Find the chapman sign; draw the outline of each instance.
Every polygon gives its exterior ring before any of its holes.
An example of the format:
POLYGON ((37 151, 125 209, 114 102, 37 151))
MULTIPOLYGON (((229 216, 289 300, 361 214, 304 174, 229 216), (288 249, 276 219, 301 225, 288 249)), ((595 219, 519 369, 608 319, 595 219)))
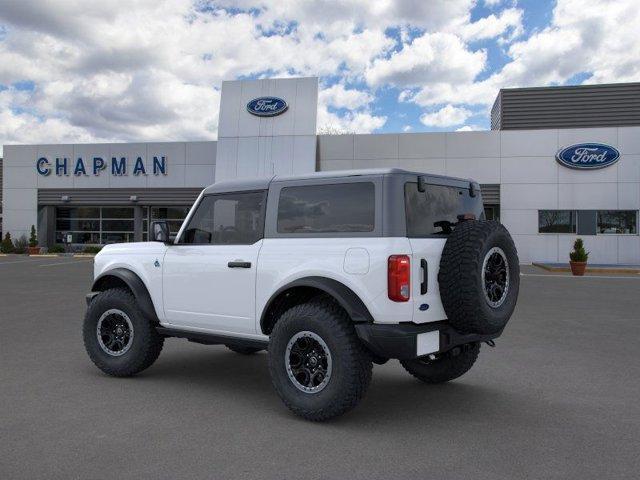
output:
POLYGON ((129 162, 128 157, 111 157, 110 162, 100 157, 94 157, 86 159, 79 157, 74 161, 65 157, 52 159, 41 157, 37 159, 36 164, 37 173, 43 176, 47 176, 54 172, 58 176, 66 176, 72 174, 75 176, 99 176, 101 172, 105 171, 109 172, 114 176, 124 176, 131 173, 135 176, 152 174, 155 175, 167 175, 167 164, 165 156, 155 157, 154 155, 151 167, 148 170, 142 157, 138 157, 133 161, 129 162))
POLYGON ((569 168, 589 170, 605 168, 615 163, 619 160, 620 154, 616 148, 605 144, 595 143, 584 143, 570 146, 564 148, 557 153, 556 158, 559 163, 569 168))
POLYGON ((280 115, 287 110, 288 106, 285 100, 277 97, 260 97, 250 101, 247 105, 247 111, 253 115, 264 117, 268 117, 280 115))

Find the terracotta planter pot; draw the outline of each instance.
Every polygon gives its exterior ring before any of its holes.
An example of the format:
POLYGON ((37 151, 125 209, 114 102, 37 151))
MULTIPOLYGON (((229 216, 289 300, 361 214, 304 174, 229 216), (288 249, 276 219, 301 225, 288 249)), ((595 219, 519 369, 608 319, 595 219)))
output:
POLYGON ((40 247, 36 246, 37 247, 29 247, 31 246, 27 247, 27 253, 30 255, 36 255, 40 254, 40 247))
POLYGON ((585 272, 587 264, 587 262, 578 262, 570 261, 570 265, 572 273, 575 276, 583 276, 585 272))

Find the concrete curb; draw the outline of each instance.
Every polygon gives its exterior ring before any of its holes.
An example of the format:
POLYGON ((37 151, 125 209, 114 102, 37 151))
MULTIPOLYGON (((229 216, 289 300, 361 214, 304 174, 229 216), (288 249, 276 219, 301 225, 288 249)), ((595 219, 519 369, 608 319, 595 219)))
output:
POLYGON ((45 253, 41 254, 0 254, 0 257, 17 256, 23 257, 38 258, 89 258, 93 258, 97 255, 93 254, 88 254, 80 253, 76 254, 72 253, 45 253))
MULTIPOLYGON (((634 268, 624 267, 620 268, 598 267, 591 267, 587 265, 585 273, 612 274, 626 273, 627 274, 640 274, 640 268, 634 268)), ((566 272, 572 272, 569 266, 566 267, 562 266, 552 266, 540 263, 535 263, 535 261, 532 265, 540 268, 547 271, 552 272, 557 272, 561 273, 566 272)))

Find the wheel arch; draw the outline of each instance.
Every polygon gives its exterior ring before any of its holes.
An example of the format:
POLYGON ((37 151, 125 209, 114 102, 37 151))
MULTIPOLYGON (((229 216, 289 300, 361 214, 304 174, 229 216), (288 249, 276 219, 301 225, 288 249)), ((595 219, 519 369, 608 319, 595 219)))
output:
POLYGON ((354 291, 339 281, 324 277, 311 276, 295 280, 278 289, 269 299, 262 311, 260 318, 260 328, 262 333, 266 335, 270 334, 279 314, 294 305, 305 301, 322 294, 330 296, 345 310, 354 323, 373 323, 373 318, 365 304, 354 291))
POLYGON ((91 290, 93 292, 101 292, 111 288, 125 287, 131 291, 144 315, 152 321, 159 322, 152 299, 146 286, 141 278, 134 272, 126 268, 116 268, 107 271, 98 276, 94 281, 91 290))

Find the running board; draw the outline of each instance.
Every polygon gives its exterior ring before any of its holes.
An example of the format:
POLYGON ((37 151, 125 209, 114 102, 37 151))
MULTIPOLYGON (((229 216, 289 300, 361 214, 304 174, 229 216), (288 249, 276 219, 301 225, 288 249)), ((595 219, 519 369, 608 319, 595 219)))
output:
POLYGON ((216 345, 220 344, 238 346, 266 349, 268 348, 268 341, 253 339, 228 336, 217 334, 213 334, 181 330, 163 327, 157 327, 156 329, 162 336, 169 337, 184 338, 192 342, 208 345, 216 345))

